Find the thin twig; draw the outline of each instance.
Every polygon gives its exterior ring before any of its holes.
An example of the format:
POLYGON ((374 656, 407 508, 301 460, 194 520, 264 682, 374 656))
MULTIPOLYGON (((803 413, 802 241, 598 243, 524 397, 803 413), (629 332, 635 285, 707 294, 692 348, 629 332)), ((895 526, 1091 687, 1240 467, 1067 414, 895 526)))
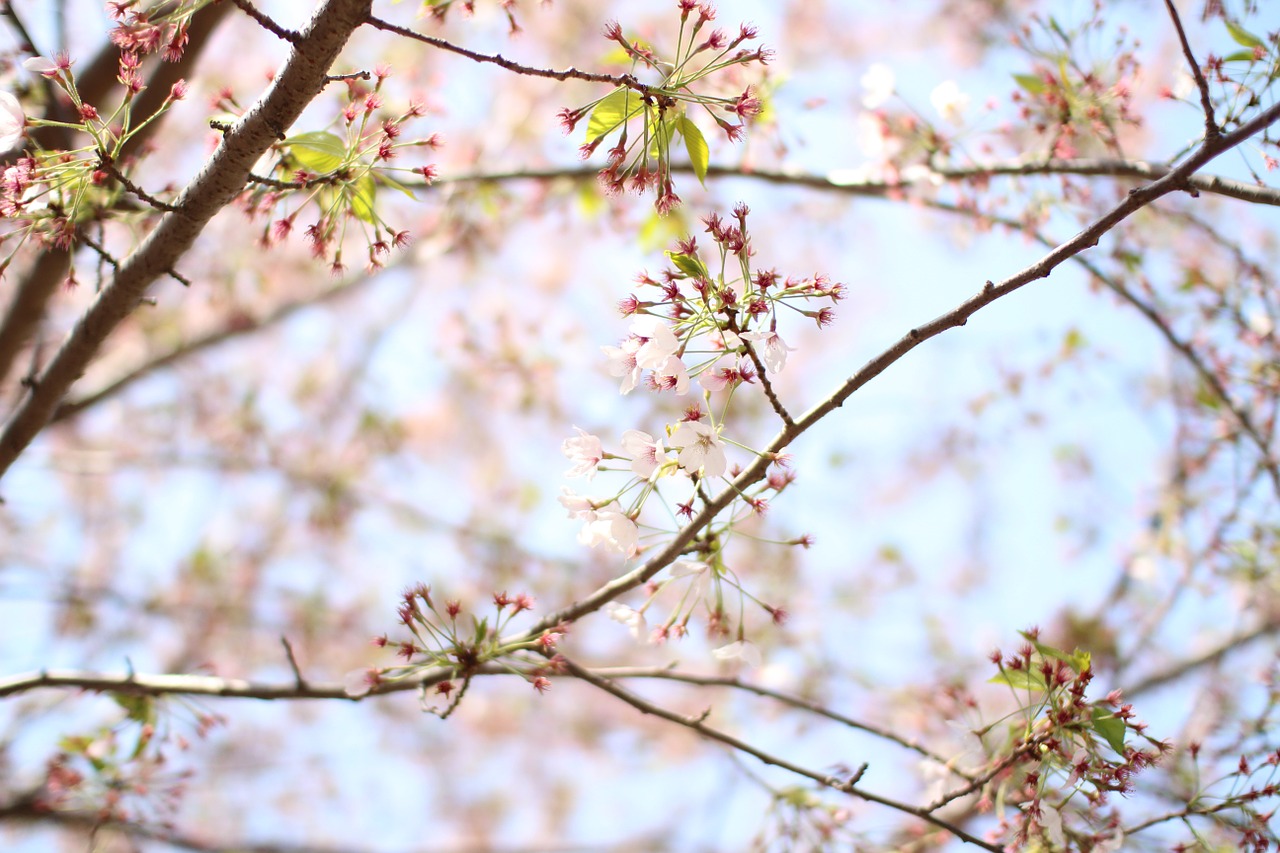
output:
POLYGON ((150 206, 160 211, 171 212, 178 210, 175 206, 159 199, 148 193, 132 181, 118 169, 112 161, 105 153, 99 152, 98 167, 109 174, 123 186, 129 192, 150 206))
POLYGON ((562 658, 565 666, 571 675, 611 695, 645 714, 655 716, 689 729, 708 739, 721 743, 738 752, 752 756, 768 765, 776 766, 832 789, 918 818, 950 833, 965 842, 995 853, 1001 853, 1003 847, 984 841, 961 828, 922 809, 871 792, 856 786, 864 770, 859 770, 848 779, 814 771, 767 752, 706 724, 704 714, 697 717, 690 717, 669 711, 646 700, 568 659, 562 658))
POLYGON ((295 678, 295 686, 300 690, 305 690, 307 685, 296 659, 294 651, 290 642, 286 635, 281 635, 280 640, 284 648, 288 662, 295 678))
POLYGON ((1216 122, 1208 84, 1194 55, 1184 30, 1180 17, 1172 0, 1165 0, 1165 4, 1177 33, 1183 52, 1196 83, 1199 93, 1202 107, 1205 117, 1205 140, 1216 139, 1221 135, 1221 131, 1216 122))
POLYGON ((281 26, 259 10, 248 0, 232 0, 235 6, 239 8, 261 26, 279 38, 292 44, 297 44, 302 38, 301 34, 296 31, 287 29, 281 26))

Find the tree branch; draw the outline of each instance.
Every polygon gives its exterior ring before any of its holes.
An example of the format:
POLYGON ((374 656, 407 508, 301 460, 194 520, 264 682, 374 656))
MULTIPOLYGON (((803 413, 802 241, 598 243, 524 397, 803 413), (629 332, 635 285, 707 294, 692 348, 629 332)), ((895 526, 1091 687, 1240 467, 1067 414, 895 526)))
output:
POLYGON ((1216 139, 1221 133, 1214 116, 1214 110, 1207 82, 1198 63, 1195 58, 1176 8, 1171 0, 1165 0, 1165 5, 1176 31, 1184 55, 1197 86, 1205 119, 1205 139, 1216 139))
POLYGON ((123 260, 115 275, 78 322, 0 432, 0 477, 49 421, 68 388, 80 376, 113 329, 132 312, 154 280, 171 269, 199 235, 208 221, 243 189, 253 164, 291 126, 311 100, 324 88, 327 72, 351 34, 367 17, 372 0, 326 0, 317 9, 310 24, 263 96, 223 137, 219 147, 200 172, 172 203, 176 209, 164 215, 135 251, 123 260))

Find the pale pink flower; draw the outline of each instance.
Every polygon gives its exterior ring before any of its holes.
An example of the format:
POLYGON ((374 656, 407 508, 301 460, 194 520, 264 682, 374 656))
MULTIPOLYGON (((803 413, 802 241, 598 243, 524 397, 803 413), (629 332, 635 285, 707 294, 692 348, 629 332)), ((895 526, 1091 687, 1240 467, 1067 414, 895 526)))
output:
POLYGON ((594 517, 588 520, 578 535, 578 542, 589 547, 595 547, 605 544, 624 554, 628 558, 634 556, 638 549, 638 529, 634 521, 621 512, 616 501, 594 512, 594 517))
POLYGON ((593 478, 603 457, 603 451, 600 439, 575 426, 578 436, 566 439, 562 444, 562 453, 576 464, 564 476, 571 477, 586 476, 588 480, 593 478))
POLYGON ((864 92, 862 103, 866 109, 874 109, 887 102, 894 93, 895 85, 895 77, 891 68, 883 63, 873 63, 859 80, 864 92))
POLYGON ((19 102, 13 95, 7 92, 0 92, 0 151, 7 151, 17 146, 20 142, 23 136, 25 121, 25 115, 19 102))
POLYGON ((569 518, 591 520, 595 518, 594 508, 590 499, 576 494, 566 487, 561 487, 562 495, 557 499, 569 513, 569 518))
POLYGON ((662 364, 654 369, 653 381, 655 386, 662 390, 674 390, 677 395, 683 396, 688 392, 690 380, 687 370, 681 359, 675 355, 669 355, 662 364))
POLYGON ((717 329, 712 333, 710 343, 713 348, 728 351, 735 350, 741 347, 741 342, 737 334, 728 330, 721 330, 717 329))
POLYGON ((954 81, 945 81, 934 89, 930 96, 931 103, 945 121, 958 125, 964 123, 964 114, 970 103, 970 97, 962 91, 954 81))
POLYGON ((647 369, 659 369, 679 348, 679 342, 666 320, 652 315, 642 315, 634 320, 630 327, 631 333, 643 341, 636 352, 635 359, 639 367, 647 369))
POLYGON ((649 434, 640 430, 629 429, 622 434, 620 440, 622 446, 632 458, 631 468, 636 475, 645 479, 650 479, 666 460, 665 451, 661 442, 656 440, 649 434))
POLYGON ((723 661, 740 660, 748 667, 757 668, 761 666, 762 660, 759 650, 754 644, 744 640, 740 640, 722 647, 713 650, 712 655, 716 658, 723 661))
POLYGON ((700 597, 707 587, 711 573, 709 565, 702 561, 677 560, 670 567, 669 574, 672 579, 687 578, 694 578, 692 589, 695 598, 700 597))
POLYGON ((706 424, 694 421, 683 421, 677 428, 670 439, 672 446, 679 449, 678 462, 681 468, 693 473, 701 468, 704 476, 713 477, 721 476, 727 468, 727 461, 723 446, 715 430, 706 424))
POLYGON ((604 346, 601 349, 609 360, 608 368, 610 375, 622 378, 620 393, 627 394, 636 387, 643 371, 637 363, 636 354, 640 346, 639 338, 632 337, 622 342, 621 347, 604 346))
POLYGON ((60 67, 58 63, 48 58, 41 56, 34 56, 23 61, 22 65, 24 69, 34 74, 38 74, 47 77, 54 77, 58 74, 60 67))
POLYGON ((746 339, 763 344, 755 349, 770 372, 776 374, 782 371, 785 366, 788 351, 794 351, 794 348, 786 344, 775 331, 764 331, 762 332, 747 332, 741 336, 746 339))
POLYGON ((646 621, 643 613, 628 606, 614 602, 609 602, 605 608, 610 618, 628 627, 633 638, 640 639, 645 632, 646 621))
POLYGON ((702 372, 699 378, 699 382, 706 391, 716 392, 737 383, 738 374, 733 368, 713 367, 702 372))

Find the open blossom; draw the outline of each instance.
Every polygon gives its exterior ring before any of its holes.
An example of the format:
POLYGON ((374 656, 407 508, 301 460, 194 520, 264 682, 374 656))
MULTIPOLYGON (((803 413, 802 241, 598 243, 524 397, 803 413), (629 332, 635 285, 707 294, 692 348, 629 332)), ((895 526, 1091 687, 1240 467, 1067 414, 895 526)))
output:
POLYGON ((669 355, 662 364, 654 369, 653 382, 654 386, 661 390, 674 390, 677 395, 683 396, 688 392, 690 381, 687 369, 680 358, 675 355, 669 355))
POLYGON ((606 611, 611 619, 627 626, 633 638, 640 639, 645 631, 646 621, 643 613, 628 606, 613 602, 606 604, 606 611))
POLYGON ((648 433, 630 428, 622 434, 620 441, 623 448, 632 457, 631 468, 636 475, 645 479, 650 479, 666 460, 665 451, 661 442, 656 440, 648 433))
POLYGON ((640 339, 632 337, 622 342, 621 347, 603 346, 601 349, 609 360, 608 367, 610 375, 622 378, 620 393, 627 394, 636 387, 643 371, 637 362, 636 354, 640 346, 640 339))
POLYGON ((787 352, 795 350, 786 344, 776 332, 770 331, 762 332, 747 332, 741 336, 746 339, 763 344, 757 348, 757 353, 771 373, 777 374, 785 367, 787 352))
POLYGON ((762 660, 759 650, 754 644, 744 640, 740 640, 722 647, 713 650, 712 653, 715 658, 726 661, 735 660, 740 660, 746 665, 753 668, 761 667, 762 660))
POLYGON ((562 444, 562 453, 576 464, 564 476, 571 477, 585 476, 589 479, 593 478, 604 455, 600 439, 575 426, 578 436, 566 439, 562 444))
POLYGON ((700 597, 708 585, 711 572, 708 564, 702 561, 676 560, 670 567, 669 574, 672 579, 687 578, 693 578, 692 594, 695 598, 700 597))
POLYGON ((25 122, 25 115, 19 102, 13 95, 7 92, 0 92, 0 151, 8 151, 17 146, 22 139, 25 122))
POLYGON ((593 513, 594 517, 590 518, 579 533, 578 540, 581 544, 591 547, 605 544, 624 554, 628 558, 634 556, 638 549, 638 529, 634 521, 622 512, 615 501, 593 513))
POLYGON ((632 322, 629 330, 642 341, 635 355, 636 364, 642 369, 660 369, 679 348, 679 342, 669 325, 661 318, 650 315, 642 315, 632 322))
POLYGON ((566 487, 561 488, 562 493, 558 500, 569 513, 569 518, 590 520, 595 518, 595 512, 591 500, 583 496, 578 495, 566 487))
POLYGON ((961 124, 964 120, 964 113, 970 104, 970 97, 959 89, 958 85, 953 81, 946 81, 934 89, 930 96, 931 103, 943 119, 954 124, 961 124))
POLYGON ((723 475, 727 467, 727 461, 723 446, 715 430, 709 425, 695 421, 683 421, 671 436, 671 444, 679 449, 678 464, 687 471, 694 472, 702 468, 703 476, 716 477, 723 475))
POLYGON ((882 63, 874 63, 860 79, 864 92, 862 103, 866 109, 874 109, 887 102, 894 93, 895 79, 893 71, 886 65, 882 63))

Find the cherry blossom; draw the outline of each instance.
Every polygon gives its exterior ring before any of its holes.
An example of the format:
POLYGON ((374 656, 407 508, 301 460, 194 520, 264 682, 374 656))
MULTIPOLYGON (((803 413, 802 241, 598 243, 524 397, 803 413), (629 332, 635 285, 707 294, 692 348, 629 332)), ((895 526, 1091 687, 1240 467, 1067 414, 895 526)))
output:
POLYGON ((0 92, 0 151, 7 151, 17 146, 22 139, 25 122, 25 115, 19 102, 13 95, 7 92, 0 92))
POLYGON ((759 650, 753 643, 742 639, 713 650, 712 653, 715 658, 725 661, 739 660, 748 667, 757 668, 761 666, 762 660, 759 650))
POLYGON ((671 444, 679 450, 678 462, 681 468, 691 472, 701 469, 704 476, 715 477, 722 476, 728 466, 723 446, 715 429, 708 425, 695 421, 683 421, 671 436, 671 444))
POLYGON ((680 346, 679 341, 670 327, 662 318, 650 315, 642 315, 632 322, 629 330, 642 341, 635 355, 635 361, 639 367, 647 369, 658 369, 663 367, 680 346))
POLYGON ((678 356, 670 355, 654 371, 653 380, 655 387, 661 390, 674 390, 677 395, 685 395, 688 391, 690 380, 686 367, 678 356))
POLYGON ((640 639, 645 632, 646 622, 643 612, 634 609, 628 606, 614 602, 610 602, 605 609, 610 618, 628 627, 633 638, 640 639))
POLYGON ((930 96, 930 101, 943 119, 954 124, 961 124, 964 120, 964 113, 968 108, 970 101, 969 95, 962 92, 954 81, 945 81, 934 89, 930 96))
POLYGON ((640 430, 630 429, 622 434, 620 441, 623 448, 632 457, 631 468, 636 475, 645 479, 650 479, 666 460, 662 443, 649 434, 640 430))
POLYGON ((605 544, 624 554, 628 558, 634 556, 638 549, 638 529, 634 521, 621 511, 617 503, 613 502, 594 512, 577 536, 579 543, 592 548, 605 544))
POLYGON ((786 344, 776 332, 772 331, 743 333, 742 337, 750 341, 763 343, 757 351, 765 365, 771 373, 777 374, 785 367, 787 352, 794 351, 794 348, 786 344))
POLYGON ((600 439, 575 426, 578 436, 565 439, 562 445, 562 453, 576 464, 564 476, 571 477, 586 476, 588 480, 593 478, 604 455, 600 439))
POLYGON ((675 560, 669 570, 669 575, 672 579, 687 578, 694 578, 693 591, 694 598, 700 597, 707 587, 711 573, 709 565, 703 561, 675 560))
POLYGON ((874 109, 887 102, 894 93, 895 79, 892 69, 882 63, 874 63, 860 79, 864 92, 861 104, 867 109, 874 109))
POLYGON ((604 346, 600 348, 609 360, 608 368, 610 375, 622 378, 620 393, 627 394, 636 387, 643 371, 637 362, 636 355, 641 343, 638 338, 632 337, 622 342, 621 347, 604 346))
POLYGON ((584 519, 589 521, 595 519, 595 507, 589 498, 584 497, 567 488, 561 488, 561 495, 557 499, 568 512, 568 516, 572 519, 584 519))

